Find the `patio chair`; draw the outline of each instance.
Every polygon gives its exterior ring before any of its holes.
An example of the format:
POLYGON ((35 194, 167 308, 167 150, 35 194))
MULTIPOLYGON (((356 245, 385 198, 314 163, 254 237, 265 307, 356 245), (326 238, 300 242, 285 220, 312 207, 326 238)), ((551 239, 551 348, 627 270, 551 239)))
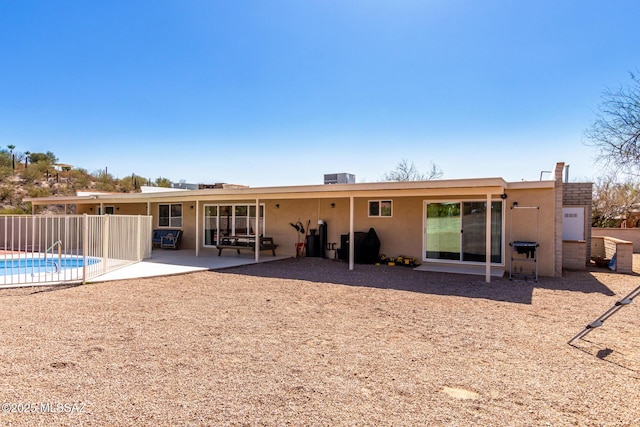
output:
POLYGON ((161 237, 160 247, 163 249, 178 249, 180 242, 182 234, 182 230, 177 230, 170 232, 165 235, 161 237))

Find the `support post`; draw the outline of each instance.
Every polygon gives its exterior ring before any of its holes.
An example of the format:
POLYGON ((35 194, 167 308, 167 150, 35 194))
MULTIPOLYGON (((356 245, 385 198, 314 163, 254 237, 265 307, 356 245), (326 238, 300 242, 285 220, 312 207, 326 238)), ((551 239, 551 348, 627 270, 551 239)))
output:
POLYGON ((260 208, 260 204, 259 198, 256 198, 256 208, 255 221, 256 219, 254 246, 255 244, 255 262, 259 264, 260 256, 260 211, 259 206, 260 208))
POLYGON ((491 194, 487 194, 486 207, 486 248, 485 273, 485 279, 486 283, 491 283, 491 219, 492 209, 491 198, 491 194))
POLYGON ((103 265, 103 274, 106 274, 108 271, 108 265, 107 267, 109 252, 109 221, 110 215, 103 215, 99 217, 102 218, 103 230, 102 237, 103 249, 102 253, 103 265))
POLYGON ((141 246, 141 236, 142 216, 138 215, 137 219, 136 236, 137 234, 136 243, 136 250, 137 258, 138 262, 142 261, 141 246))
POLYGON ((199 202, 200 201, 196 200, 195 205, 196 212, 195 213, 196 220, 195 221, 195 234, 196 238, 195 255, 197 258, 199 255, 200 247, 202 243, 202 237, 204 237, 200 235, 200 228, 199 211, 200 213, 199 206, 199 202))
POLYGON ((352 195, 350 198, 350 207, 349 230, 349 270, 354 270, 355 250, 354 237, 355 239, 354 230, 354 198, 352 195))
POLYGON ((86 272, 88 264, 88 240, 89 232, 88 219, 88 215, 83 213, 82 228, 82 254, 83 258, 82 279, 82 285, 86 284, 86 272))

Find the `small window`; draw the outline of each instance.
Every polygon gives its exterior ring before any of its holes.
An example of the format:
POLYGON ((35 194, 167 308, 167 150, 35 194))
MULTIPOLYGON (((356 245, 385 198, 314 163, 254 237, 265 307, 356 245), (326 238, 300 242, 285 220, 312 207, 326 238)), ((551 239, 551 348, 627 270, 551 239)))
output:
POLYGON ((374 200, 369 202, 369 217, 392 217, 392 200, 374 200))
POLYGON ((114 215, 115 213, 115 211, 114 206, 104 206, 104 213, 100 207, 98 207, 98 215, 114 215))
POLYGON ((182 204, 160 204, 158 212, 158 225, 161 227, 182 227, 182 204))

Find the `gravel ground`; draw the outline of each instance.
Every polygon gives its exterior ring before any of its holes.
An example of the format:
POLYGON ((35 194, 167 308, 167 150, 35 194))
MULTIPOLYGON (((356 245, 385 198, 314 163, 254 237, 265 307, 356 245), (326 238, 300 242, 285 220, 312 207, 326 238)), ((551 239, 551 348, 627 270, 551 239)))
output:
POLYGON ((542 278, 537 284, 499 279, 487 285, 481 277, 417 272, 405 267, 358 266, 351 273, 343 262, 317 259, 291 259, 212 272, 64 287, 0 290, 1 330, 0 424, 19 426, 47 425, 78 425, 309 426, 362 425, 631 426, 640 424, 640 298, 572 346, 566 342, 584 326, 640 284, 640 275, 617 275, 607 271, 567 272, 563 278, 542 278))

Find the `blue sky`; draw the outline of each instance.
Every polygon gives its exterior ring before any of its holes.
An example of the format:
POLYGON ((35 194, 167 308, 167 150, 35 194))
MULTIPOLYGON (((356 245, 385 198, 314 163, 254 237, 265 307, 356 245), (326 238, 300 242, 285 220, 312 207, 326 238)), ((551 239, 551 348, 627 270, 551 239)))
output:
POLYGON ((426 173, 432 161, 444 171, 444 178, 503 177, 509 181, 538 180, 542 170, 552 170, 557 160, 569 163, 571 179, 593 179, 602 171, 594 162, 595 150, 584 145, 583 132, 594 119, 603 90, 629 83, 629 73, 640 70, 640 40, 637 30, 640 2, 634 1, 353 0, 183 1, 64 1, 0 0, 0 146, 16 145, 16 151, 53 152, 62 161, 93 171, 105 169, 118 178, 134 173, 153 179, 160 177, 196 183, 229 182, 254 186, 321 184, 325 173, 350 172, 360 181, 378 181, 404 158, 426 173))

